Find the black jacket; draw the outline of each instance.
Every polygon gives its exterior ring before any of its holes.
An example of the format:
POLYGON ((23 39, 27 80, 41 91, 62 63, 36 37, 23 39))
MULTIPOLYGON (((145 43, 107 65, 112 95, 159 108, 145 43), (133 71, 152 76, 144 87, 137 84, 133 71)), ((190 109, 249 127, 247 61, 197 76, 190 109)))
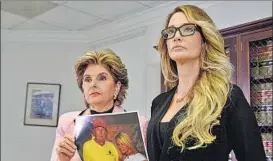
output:
POLYGON ((153 100, 151 110, 151 118, 148 126, 147 135, 147 148, 150 161, 228 161, 228 156, 232 149, 233 150, 238 161, 265 161, 266 159, 260 132, 255 116, 242 91, 237 85, 233 85, 230 95, 222 112, 220 121, 220 125, 214 127, 213 132, 216 136, 216 140, 205 148, 201 148, 194 150, 185 150, 181 153, 179 148, 173 144, 171 138, 175 124, 175 118, 178 114, 169 122, 168 132, 164 137, 164 142, 160 143, 159 121, 160 121, 167 111, 176 89, 176 87, 167 92, 160 94, 153 100))

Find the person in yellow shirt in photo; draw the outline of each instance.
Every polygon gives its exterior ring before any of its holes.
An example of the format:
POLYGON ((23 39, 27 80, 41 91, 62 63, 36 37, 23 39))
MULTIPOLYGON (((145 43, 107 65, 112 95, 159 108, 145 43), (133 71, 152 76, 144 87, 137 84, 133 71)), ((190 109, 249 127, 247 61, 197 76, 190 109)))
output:
POLYGON ((93 127, 92 132, 92 139, 88 141, 86 141, 83 145, 83 161, 119 161, 119 154, 117 149, 113 143, 106 140, 107 133, 106 124, 105 120, 99 117, 98 117, 94 119, 92 123, 93 127))

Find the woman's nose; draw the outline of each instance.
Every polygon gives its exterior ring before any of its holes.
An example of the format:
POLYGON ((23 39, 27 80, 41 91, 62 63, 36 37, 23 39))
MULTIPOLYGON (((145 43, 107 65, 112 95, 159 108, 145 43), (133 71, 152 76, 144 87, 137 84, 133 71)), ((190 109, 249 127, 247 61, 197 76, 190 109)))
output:
POLYGON ((178 30, 177 30, 174 37, 174 41, 182 41, 182 36, 178 30))
POLYGON ((90 87, 96 87, 96 83, 97 85, 96 80, 92 80, 90 84, 90 87))
POLYGON ((176 31, 175 35, 174 36, 174 41, 182 41, 182 37, 180 33, 178 32, 180 31, 176 31))

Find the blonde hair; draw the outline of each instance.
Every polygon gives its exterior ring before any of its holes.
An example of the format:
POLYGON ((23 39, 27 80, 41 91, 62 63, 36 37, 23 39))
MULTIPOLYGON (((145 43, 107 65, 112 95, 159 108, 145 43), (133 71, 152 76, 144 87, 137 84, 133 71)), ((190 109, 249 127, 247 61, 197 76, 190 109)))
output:
MULTIPOLYGON (((128 77, 127 70, 121 60, 119 56, 118 56, 110 49, 104 49, 100 51, 92 51, 88 52, 77 61, 75 66, 75 70, 77 79, 77 83, 79 88, 83 93, 82 83, 83 85, 83 75, 86 69, 89 65, 101 65, 107 69, 113 78, 116 84, 119 81, 121 83, 121 87, 117 97, 116 98, 114 102, 114 104, 118 106, 121 105, 126 97, 127 93, 128 85, 128 77)), ((88 105, 86 101, 85 103, 88 108, 88 105)))
POLYGON ((129 135, 123 132, 119 132, 115 137, 115 141, 116 143, 119 142, 119 143, 127 145, 132 151, 134 154, 138 152, 137 151, 132 141, 132 140, 129 135))
MULTIPOLYGON (((224 40, 211 19, 204 10, 192 5, 183 5, 175 8, 172 13, 169 14, 166 21, 165 28, 167 28, 169 21, 174 14, 178 12, 184 13, 189 22, 193 23, 200 27, 202 31, 201 35, 203 36, 206 48, 205 49, 205 54, 203 55, 201 68, 198 79, 195 83, 191 90, 191 94, 187 98, 188 104, 185 117, 181 120, 179 119, 173 133, 172 140, 177 146, 181 147, 181 152, 185 149, 195 149, 206 146, 208 144, 212 143, 216 138, 212 133, 213 126, 221 124, 219 122, 220 116, 226 102, 230 89, 230 84, 232 76, 233 67, 225 53, 224 48, 224 40), (195 144, 191 146, 185 145, 189 139, 195 139, 195 144)), ((166 41, 161 37, 159 41, 158 48, 161 55, 161 68, 165 80, 164 83, 167 88, 172 88, 178 85, 177 69, 176 64, 173 60, 171 60, 167 51, 166 41)))

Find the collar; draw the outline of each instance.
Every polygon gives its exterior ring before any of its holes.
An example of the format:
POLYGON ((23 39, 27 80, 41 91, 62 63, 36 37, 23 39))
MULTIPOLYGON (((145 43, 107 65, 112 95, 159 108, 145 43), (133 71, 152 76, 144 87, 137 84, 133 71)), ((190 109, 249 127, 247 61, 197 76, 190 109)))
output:
MULTIPOLYGON (((123 112, 127 112, 127 110, 126 110, 120 106, 114 106, 113 108, 107 111, 101 113, 112 113, 123 112)), ((80 116, 82 116, 86 110, 90 109, 88 108, 85 109, 79 113, 76 117, 80 116)), ((75 118, 73 122, 75 123, 76 118, 75 118)), ((94 114, 99 114, 97 113, 93 113, 94 114)), ((92 112, 91 114, 92 116, 92 112)))

